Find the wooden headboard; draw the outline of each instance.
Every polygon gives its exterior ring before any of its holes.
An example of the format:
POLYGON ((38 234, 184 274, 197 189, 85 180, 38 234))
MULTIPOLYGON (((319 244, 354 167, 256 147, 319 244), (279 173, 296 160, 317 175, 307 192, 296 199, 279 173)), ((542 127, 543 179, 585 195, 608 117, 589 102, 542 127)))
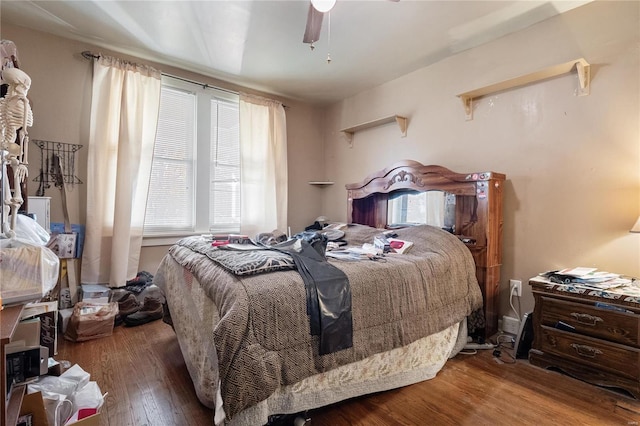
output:
POLYGON ((493 336, 498 330, 499 288, 502 253, 502 241, 503 219, 502 207, 504 174, 492 172, 457 173, 441 166, 431 165, 424 165, 416 161, 403 160, 370 175, 360 182, 346 185, 348 200, 348 221, 380 228, 387 227, 388 200, 391 196, 403 191, 415 191, 422 192, 434 190, 445 191, 455 195, 455 222, 454 233, 460 237, 472 253, 476 266, 476 275, 483 294, 486 325, 484 332, 485 339, 493 336))

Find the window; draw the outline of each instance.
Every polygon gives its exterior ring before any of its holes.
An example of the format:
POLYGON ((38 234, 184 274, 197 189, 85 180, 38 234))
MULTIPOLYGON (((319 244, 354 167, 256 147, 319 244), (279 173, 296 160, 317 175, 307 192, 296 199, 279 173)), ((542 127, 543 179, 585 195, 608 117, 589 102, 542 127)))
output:
POLYGON ((176 236, 198 233, 238 233, 240 226, 240 157, 238 96, 210 88, 204 88, 163 77, 158 125, 145 218, 144 231, 145 237, 176 236))

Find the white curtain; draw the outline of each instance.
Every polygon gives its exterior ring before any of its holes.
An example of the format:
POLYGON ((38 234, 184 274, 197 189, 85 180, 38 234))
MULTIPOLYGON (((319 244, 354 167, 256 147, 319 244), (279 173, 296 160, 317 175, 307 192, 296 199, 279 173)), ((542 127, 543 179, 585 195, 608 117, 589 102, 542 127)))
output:
POLYGON ((240 99, 240 114, 241 178, 241 232, 252 237, 261 232, 270 232, 276 229, 286 233, 288 225, 287 219, 288 191, 286 121, 284 108, 281 103, 254 96, 241 94, 240 99))
POLYGON ((161 73, 150 67, 134 64, 115 58, 100 55, 94 62, 88 157, 86 238, 82 257, 81 282, 107 284, 112 287, 124 286, 127 280, 134 278, 138 271, 146 203, 159 108, 161 85, 161 73))

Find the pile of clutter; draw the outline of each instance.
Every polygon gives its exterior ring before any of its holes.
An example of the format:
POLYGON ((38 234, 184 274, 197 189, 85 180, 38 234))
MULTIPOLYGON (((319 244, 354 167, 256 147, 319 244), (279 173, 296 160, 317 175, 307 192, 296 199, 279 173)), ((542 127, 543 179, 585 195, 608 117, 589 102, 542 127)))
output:
POLYGON ((40 376, 37 380, 27 385, 27 392, 31 394, 37 392, 41 393, 47 420, 48 426, 64 426, 73 424, 93 416, 97 416, 106 396, 102 394, 97 383, 90 380, 90 374, 77 365, 75 365, 63 372, 59 376, 51 375, 40 376))
POLYGON ((13 336, 15 341, 7 345, 7 386, 11 393, 14 386, 27 385, 17 425, 35 425, 64 426, 72 424, 80 426, 95 426, 99 424, 100 410, 106 395, 102 395, 97 383, 90 381, 90 375, 77 365, 72 366, 68 361, 57 361, 53 356, 57 354, 57 339, 59 333, 63 333, 65 340, 78 342, 110 336, 117 325, 139 326, 162 318, 165 299, 159 288, 153 284, 153 276, 145 271, 138 273, 135 279, 128 281, 125 287, 114 289, 98 285, 81 285, 81 300, 70 308, 58 309, 58 301, 36 302, 25 305, 13 336))
POLYGON ((115 319, 115 326, 123 324, 130 327, 142 325, 163 318, 163 304, 165 299, 159 288, 153 284, 153 275, 145 271, 138 273, 136 278, 127 282, 127 284, 124 288, 111 290, 111 299, 117 301, 119 312, 115 319))
POLYGON ((62 331, 66 340, 78 342, 104 337, 111 335, 115 327, 123 324, 130 327, 142 325, 163 318, 163 310, 164 296, 158 287, 153 284, 153 275, 145 271, 140 271, 135 278, 127 282, 125 287, 113 289, 100 285, 82 285, 82 300, 74 305, 73 308, 63 309, 60 312, 62 331))

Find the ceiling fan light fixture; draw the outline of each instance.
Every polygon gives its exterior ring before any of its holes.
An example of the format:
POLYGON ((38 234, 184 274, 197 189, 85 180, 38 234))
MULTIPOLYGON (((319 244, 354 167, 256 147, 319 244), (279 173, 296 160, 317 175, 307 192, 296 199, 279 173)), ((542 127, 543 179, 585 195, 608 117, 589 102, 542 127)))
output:
POLYGON ((336 0, 311 0, 311 2, 313 6, 316 10, 320 12, 325 13, 329 11, 335 6, 336 0))

